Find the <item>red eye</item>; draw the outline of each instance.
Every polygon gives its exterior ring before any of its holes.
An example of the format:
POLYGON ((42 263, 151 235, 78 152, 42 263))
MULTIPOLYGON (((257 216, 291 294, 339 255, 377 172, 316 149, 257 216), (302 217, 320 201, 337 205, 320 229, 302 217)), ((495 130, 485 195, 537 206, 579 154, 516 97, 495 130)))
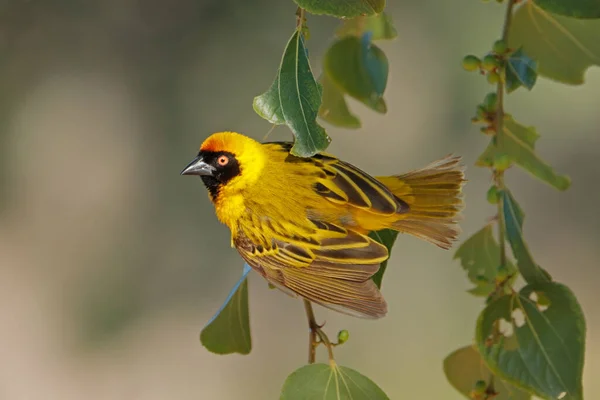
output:
POLYGON ((218 157, 217 162, 220 166, 225 166, 229 163, 229 159, 226 155, 222 155, 218 157))

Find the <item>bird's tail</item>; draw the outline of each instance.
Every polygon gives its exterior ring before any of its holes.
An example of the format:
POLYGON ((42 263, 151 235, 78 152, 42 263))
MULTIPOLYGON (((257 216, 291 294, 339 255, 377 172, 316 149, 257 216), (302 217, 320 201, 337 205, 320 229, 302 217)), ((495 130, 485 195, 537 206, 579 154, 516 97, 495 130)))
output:
POLYGON ((428 241, 444 249, 449 249, 460 232, 457 222, 460 218, 459 214, 463 206, 463 202, 461 193, 463 184, 466 182, 460 156, 448 156, 423 168, 400 175, 377 178, 391 190, 393 194, 407 203, 411 209, 406 213, 399 215, 400 219, 394 222, 391 228, 400 232, 407 233, 428 241))

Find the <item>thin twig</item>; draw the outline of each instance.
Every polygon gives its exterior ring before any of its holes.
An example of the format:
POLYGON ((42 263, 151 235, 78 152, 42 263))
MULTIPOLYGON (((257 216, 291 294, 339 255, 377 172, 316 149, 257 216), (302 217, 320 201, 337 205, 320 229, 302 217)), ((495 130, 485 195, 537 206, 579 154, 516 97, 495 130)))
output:
POLYGON ((308 321, 309 327, 309 348, 308 363, 311 364, 315 363, 316 357, 316 348, 318 344, 317 340, 317 333, 316 328, 318 328, 315 318, 313 309, 311 303, 305 299, 303 300, 308 321))
POLYGON ((317 323, 314 314, 311 302, 305 299, 303 300, 308 321, 309 327, 309 355, 308 360, 309 364, 315 363, 316 357, 316 349, 319 344, 322 343, 326 346, 330 362, 334 362, 334 357, 333 350, 334 344, 332 344, 328 337, 317 323), (318 336, 319 340, 316 340, 318 336))
MULTIPOLYGON (((496 136, 495 144, 500 153, 504 150, 504 102, 504 93, 505 87, 504 74, 498 82, 497 87, 497 112, 495 120, 495 126, 496 136)), ((500 252, 500 266, 506 267, 506 229, 504 215, 504 208, 503 199, 498 202, 498 229, 500 252)), ((507 44, 511 25, 513 13, 513 9, 518 0, 508 0, 502 32, 501 40, 507 44)), ((500 191, 505 190, 504 179, 504 170, 495 170, 494 173, 495 184, 500 191)), ((495 393, 495 376, 491 374, 487 390, 491 393, 495 393)), ((494 336, 500 335, 498 323, 494 324, 494 336)))

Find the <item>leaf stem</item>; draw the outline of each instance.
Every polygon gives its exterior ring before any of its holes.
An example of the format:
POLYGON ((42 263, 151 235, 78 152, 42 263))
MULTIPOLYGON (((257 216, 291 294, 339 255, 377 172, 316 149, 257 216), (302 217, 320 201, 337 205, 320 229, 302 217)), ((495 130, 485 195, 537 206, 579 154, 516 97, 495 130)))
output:
POLYGON ((318 325, 316 321, 312 305, 309 300, 304 299, 303 301, 309 325, 309 350, 308 363, 311 364, 315 363, 316 359, 316 348, 321 342, 325 345, 328 351, 329 361, 334 362, 333 345, 326 334, 321 328, 322 326, 318 325))
POLYGON ((303 8, 299 7, 298 6, 296 13, 297 20, 296 25, 298 30, 301 32, 305 21, 305 11, 303 8))

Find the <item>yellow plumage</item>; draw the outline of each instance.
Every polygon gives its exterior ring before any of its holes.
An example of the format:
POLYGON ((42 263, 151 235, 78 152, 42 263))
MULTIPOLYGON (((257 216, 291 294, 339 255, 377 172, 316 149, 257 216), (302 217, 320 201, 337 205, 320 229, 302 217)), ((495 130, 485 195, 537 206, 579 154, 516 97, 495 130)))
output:
POLYGON ((459 157, 447 157, 424 168, 401 175, 374 178, 355 167, 324 152, 309 158, 298 158, 289 154, 291 143, 261 143, 235 132, 222 132, 211 135, 201 146, 199 155, 182 173, 200 175, 208 188, 219 220, 230 228, 234 245, 244 260, 271 283, 283 290, 335 310, 360 317, 379 318, 387 313, 387 304, 370 278, 388 257, 387 248, 367 236, 370 231, 387 228, 414 235, 447 250, 458 235, 457 218, 463 203, 460 195, 464 179, 459 157))

